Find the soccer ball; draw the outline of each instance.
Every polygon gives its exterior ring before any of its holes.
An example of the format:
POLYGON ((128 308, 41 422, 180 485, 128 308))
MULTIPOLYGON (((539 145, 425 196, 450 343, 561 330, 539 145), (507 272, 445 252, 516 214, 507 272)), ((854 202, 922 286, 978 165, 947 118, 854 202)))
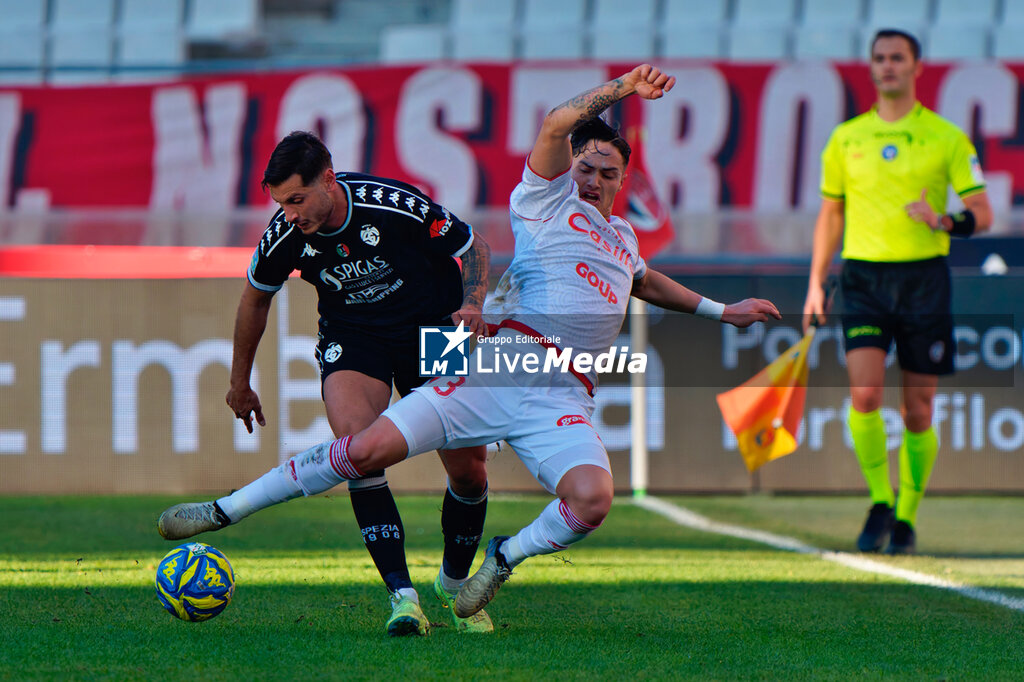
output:
POLYGON ((158 566, 156 576, 156 590, 159 601, 168 612, 180 619, 192 622, 204 621, 218 615, 230 603, 234 590, 234 574, 228 559, 217 548, 198 542, 193 542, 178 546, 165 555, 158 566))

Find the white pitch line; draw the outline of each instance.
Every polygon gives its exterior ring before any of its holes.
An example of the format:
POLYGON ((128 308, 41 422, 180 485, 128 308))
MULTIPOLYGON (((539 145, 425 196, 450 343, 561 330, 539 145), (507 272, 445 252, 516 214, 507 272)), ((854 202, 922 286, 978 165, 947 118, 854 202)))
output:
POLYGON ((816 556, 857 570, 894 577, 913 584, 928 586, 951 591, 968 598, 993 604, 1024 613, 1024 599, 1009 596, 996 591, 953 582, 927 574, 891 566, 885 563, 848 553, 823 550, 812 546, 793 538, 739 526, 714 521, 689 510, 649 496, 632 500, 638 506, 663 516, 681 525, 700 531, 730 536, 766 545, 777 549, 816 556))

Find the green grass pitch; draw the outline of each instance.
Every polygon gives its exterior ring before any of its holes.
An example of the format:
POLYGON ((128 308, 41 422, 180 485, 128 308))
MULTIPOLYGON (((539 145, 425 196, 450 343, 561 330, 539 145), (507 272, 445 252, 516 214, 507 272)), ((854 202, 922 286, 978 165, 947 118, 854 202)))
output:
MULTIPOLYGON (((174 545, 158 537, 154 523, 161 509, 178 500, 165 497, 0 497, 0 679, 251 680, 394 680, 797 679, 1020 679, 1024 674, 1024 613, 927 587, 736 539, 683 528, 622 498, 596 534, 561 554, 531 559, 518 569, 488 608, 497 629, 491 636, 462 635, 450 629, 430 590, 440 559, 439 497, 400 497, 411 572, 434 628, 429 638, 387 639, 383 627, 388 611, 385 591, 362 544, 345 494, 296 501, 264 511, 231 528, 197 538, 221 549, 231 559, 237 577, 235 599, 217 619, 194 624, 174 620, 157 602, 153 587, 156 563, 174 545)), ((1024 498, 929 498, 919 517, 919 557, 877 557, 880 562, 1024 598, 1024 498)), ((671 497, 672 501, 713 519, 791 536, 824 549, 849 550, 868 505, 858 497, 671 497)), ((485 536, 512 533, 542 510, 548 497, 492 497, 485 536)))

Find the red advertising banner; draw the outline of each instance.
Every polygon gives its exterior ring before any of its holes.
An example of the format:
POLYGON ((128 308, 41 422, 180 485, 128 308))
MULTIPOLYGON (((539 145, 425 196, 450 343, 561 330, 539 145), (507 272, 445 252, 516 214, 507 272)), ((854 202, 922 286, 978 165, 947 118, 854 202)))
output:
MULTIPOLYGON (((505 206, 545 112, 568 97, 625 71, 629 66, 582 62, 551 66, 512 64, 329 69, 217 75, 150 84, 91 87, 0 87, 0 206, 23 209, 124 207, 210 216, 241 207, 267 207, 270 199, 259 189, 263 167, 278 138, 295 129, 318 130, 332 150, 336 168, 364 171, 414 182, 457 213, 505 206)), ((698 213, 733 207, 764 211, 808 209, 816 205, 820 151, 834 125, 870 107, 874 94, 866 66, 801 63, 746 65, 680 62, 661 65, 679 78, 676 88, 659 102, 627 100, 612 109, 609 116, 624 129, 641 125, 646 131, 643 154, 657 194, 670 211, 698 213)), ((1024 65, 994 63, 929 65, 918 83, 920 100, 963 127, 974 140, 987 176, 993 205, 998 212, 1024 200, 1024 146, 1019 94, 1024 65)))

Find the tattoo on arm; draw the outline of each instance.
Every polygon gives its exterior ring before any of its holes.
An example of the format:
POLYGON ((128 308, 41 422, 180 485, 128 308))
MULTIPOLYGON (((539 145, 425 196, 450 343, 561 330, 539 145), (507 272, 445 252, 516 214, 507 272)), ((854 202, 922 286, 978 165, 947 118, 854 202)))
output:
POLYGON ((573 127, 574 129, 581 124, 596 117, 619 100, 626 96, 625 88, 622 78, 618 78, 612 81, 582 93, 559 105, 552 110, 570 109, 574 110, 578 117, 573 127))
POLYGON ((490 249, 482 239, 474 239, 474 243, 471 247, 462 257, 462 276, 464 297, 463 305, 471 305, 475 307, 482 307, 485 299, 488 286, 489 257, 490 249))

